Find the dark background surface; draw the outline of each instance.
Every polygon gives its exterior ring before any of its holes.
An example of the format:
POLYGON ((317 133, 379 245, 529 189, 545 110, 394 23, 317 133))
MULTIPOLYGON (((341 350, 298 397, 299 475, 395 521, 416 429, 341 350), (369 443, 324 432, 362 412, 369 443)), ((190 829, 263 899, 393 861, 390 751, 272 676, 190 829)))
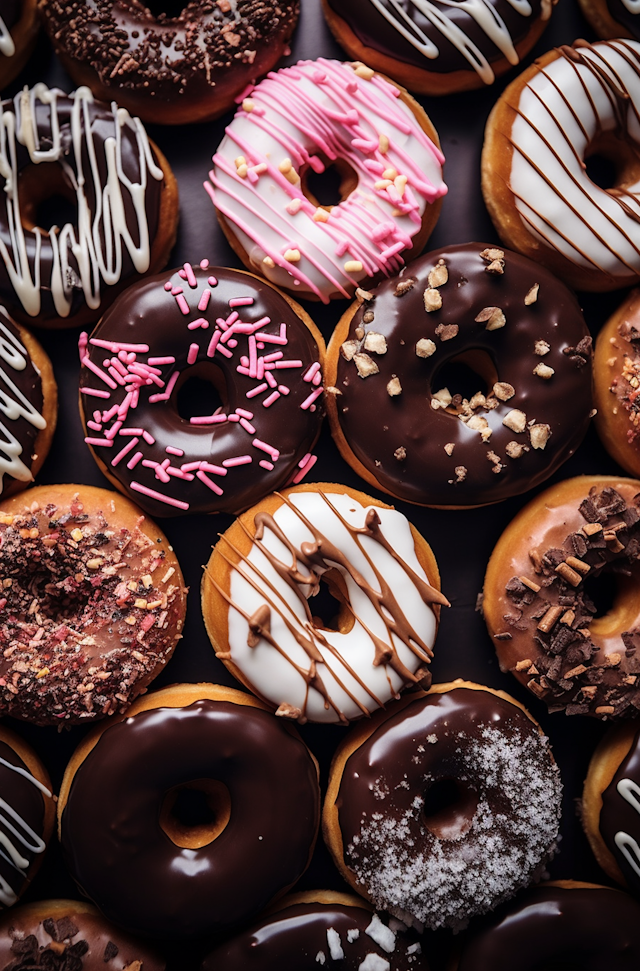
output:
MULTIPOLYGON (((565 787, 561 850, 549 868, 552 877, 609 882, 594 860, 580 826, 576 808, 590 755, 606 727, 593 719, 546 714, 546 709, 508 676, 501 674, 482 619, 475 609, 487 560, 500 533, 531 495, 525 495, 485 509, 449 512, 423 509, 400 502, 396 504, 422 532, 434 549, 442 576, 442 587, 453 607, 443 613, 432 669, 436 683, 460 677, 507 690, 526 704, 550 737, 565 787)), ((470 241, 499 243, 480 194, 480 157, 484 125, 496 97, 516 72, 511 71, 505 80, 480 91, 440 98, 419 98, 438 130, 446 160, 445 179, 449 187, 440 219, 426 249, 470 241)), ((171 265, 208 258, 212 265, 240 266, 217 226, 214 211, 202 185, 230 115, 217 122, 198 126, 172 127, 147 126, 150 134, 166 155, 178 179, 181 200, 180 227, 171 265)), ((234 685, 234 681, 214 655, 203 626, 199 598, 201 570, 219 533, 231 523, 231 516, 190 516, 159 521, 177 551, 190 591, 184 638, 155 687, 177 682, 208 681, 234 685)), ((78 363, 76 331, 39 332, 38 336, 51 357, 60 391, 60 419, 50 454, 37 483, 78 482, 109 488, 84 443, 77 409, 78 363)), ((302 0, 302 13, 287 63, 322 56, 344 57, 323 20, 319 0, 302 0)), ((69 757, 85 732, 80 728, 58 732, 17 723, 13 727, 31 742, 45 761, 57 788, 69 757)), ((553 46, 581 38, 596 39, 579 12, 576 0, 561 0, 544 35, 524 64, 553 46)), ((42 867, 24 900, 80 895, 65 868, 55 838, 42 867)), ((13 95, 21 86, 43 80, 68 92, 74 88, 43 37, 28 67, 4 95, 13 95)), ((370 491, 342 461, 325 426, 316 451, 319 459, 309 478, 316 481, 337 481, 370 491)), ((592 429, 576 455, 557 473, 556 480, 582 473, 619 473, 592 429)), ((295 889, 329 888, 346 889, 320 839, 311 866, 295 889)), ((304 726, 301 733, 321 763, 323 791, 331 755, 345 729, 328 726, 304 726)), ((609 295, 580 294, 585 315, 594 335, 625 293, 609 295)), ((305 304, 327 338, 347 304, 341 301, 328 306, 305 304)), ((433 945, 436 967, 450 948, 451 936, 445 933, 430 936, 424 951, 429 954, 433 945)), ((190 967, 182 949, 175 967, 190 967)), ((160 12, 162 0, 151 7, 160 12)))

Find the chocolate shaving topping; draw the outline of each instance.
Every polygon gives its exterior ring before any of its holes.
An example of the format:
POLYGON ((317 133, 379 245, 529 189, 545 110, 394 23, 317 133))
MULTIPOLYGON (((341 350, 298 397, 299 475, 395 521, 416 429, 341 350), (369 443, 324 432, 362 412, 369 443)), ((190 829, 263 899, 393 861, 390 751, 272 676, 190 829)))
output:
POLYGON ((119 949, 117 945, 110 940, 106 945, 103 957, 104 962, 107 963, 113 959, 119 953, 119 949))

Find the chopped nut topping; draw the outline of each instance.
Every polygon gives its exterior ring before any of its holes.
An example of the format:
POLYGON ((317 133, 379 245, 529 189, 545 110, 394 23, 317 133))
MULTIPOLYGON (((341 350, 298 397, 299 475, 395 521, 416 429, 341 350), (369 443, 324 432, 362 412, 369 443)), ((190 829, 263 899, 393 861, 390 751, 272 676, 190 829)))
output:
POLYGON ((531 659, 527 658, 528 659, 523 659, 517 662, 515 668, 516 671, 523 671, 521 670, 528 671, 532 667, 532 663, 531 659))
POLYGON ((354 357, 358 350, 358 342, 352 340, 344 342, 341 346, 340 351, 344 359, 350 362, 354 357))
POLYGON ((533 370, 533 374, 545 380, 549 380, 555 373, 554 369, 540 361, 533 370))
MULTIPOLYGON (((595 713, 599 715, 613 715, 615 710, 613 706, 609 705, 603 705, 595 708, 595 713)), ((594 686, 593 693, 595 694, 596 689, 594 686)), ((586 693, 587 689, 583 689, 583 693, 586 693)))
POLYGON ((423 358, 427 358, 431 356, 435 353, 437 346, 433 340, 426 338, 421 338, 416 344, 416 356, 423 358))
POLYGON ((469 402, 469 407, 473 410, 486 407, 486 398, 484 394, 478 392, 472 396, 469 402))
POLYGON ((297 249, 287 249, 284 254, 284 259, 289 262, 295 263, 299 262, 301 258, 301 252, 297 249))
POLYGON ((459 327, 457 324, 448 324, 446 325, 441 323, 436 327, 435 332, 443 342, 454 338, 458 335, 459 327))
POLYGON ((300 708, 293 706, 287 703, 282 703, 275 712, 276 716, 294 720, 298 719, 301 716, 302 712, 300 708))
POLYGON ((537 301, 539 289, 539 284, 535 283, 530 289, 524 299, 524 303, 527 307, 531 305, 537 301))
POLYGON ((391 380, 387 384, 387 392, 391 397, 401 395, 402 391, 401 383, 397 376, 393 376, 391 380))
POLYGON ((372 323, 375 317, 373 310, 367 309, 363 315, 363 323, 366 324, 372 323))
POLYGON ((270 268, 274 268, 275 267, 275 263, 273 259, 269 256, 265 256, 262 261, 262 263, 270 268))
POLYGON ((358 287, 355 292, 356 297, 360 300, 368 302, 374 300, 374 296, 371 292, 358 287))
POLYGON ((448 407, 451 403, 452 397, 448 389, 444 388, 437 392, 432 394, 431 407, 435 410, 448 407))
POLYGON ((551 430, 549 424, 535 424, 530 428, 529 432, 531 444, 534 449, 543 449, 545 448, 551 434, 551 430))
POLYGON ((406 279, 401 279, 396 286, 393 294, 397 297, 401 297, 412 290, 416 282, 415 278, 408 278, 406 279))
POLYGON ((401 446, 394 451, 394 457, 399 461, 405 461, 407 453, 405 448, 401 446))
POLYGON ((490 428, 486 418, 476 415, 472 415, 466 423, 467 427, 480 432, 483 441, 488 441, 492 434, 492 429, 490 428))
POLYGON ((77 527, 70 531, 70 535, 75 542, 80 542, 83 538, 83 533, 81 529, 77 527))
POLYGON ((330 394, 334 396, 341 395, 342 395, 342 393, 337 387, 333 386, 329 386, 325 388, 325 394, 330 394))
POLYGON ((430 272, 428 276, 428 283, 430 288, 435 288, 446 284, 448 280, 448 270, 444 260, 440 259, 430 272))
POLYGON ((355 353, 354 358, 359 376, 365 378, 379 372, 378 366, 372 358, 368 354, 362 353, 355 353))
POLYGON ((371 68, 360 62, 358 62, 354 67, 354 71, 357 76, 363 79, 367 80, 371 80, 375 73, 371 68))
POLYGON ((355 336, 356 340, 361 341, 362 341, 365 335, 365 331, 363 327, 361 326, 357 326, 355 332, 355 336))
POLYGON ((426 312, 432 312, 442 307, 442 297, 439 291, 434 288, 427 288, 424 292, 424 304, 426 312))
POLYGON ((535 341, 534 350, 537 356, 544 356, 549 353, 550 349, 550 345, 546 341, 542 340, 535 341))
POLYGON ((382 355, 387 353, 387 344, 384 335, 372 331, 367 334, 364 343, 364 349, 377 354, 382 355))
POLYGON ((515 395, 515 390, 513 386, 505 382, 496 382, 493 386, 493 394, 501 401, 507 401, 515 395))
POLYGON ((480 253, 480 256, 490 264, 485 268, 485 272, 492 274, 500 275, 504 273, 505 260, 504 259, 504 251, 497 248, 487 248, 480 253))
POLYGON ((527 419, 525 413, 517 409, 513 409, 504 417, 502 423, 507 427, 516 433, 522 433, 525 431, 527 419))
POLYGON ((506 325, 506 318, 502 310, 497 307, 486 307, 476 316, 475 321, 479 323, 485 323, 487 331, 493 331, 501 328, 506 325))
POLYGON ((444 445, 444 449, 447 455, 451 456, 453 452, 455 447, 455 443, 448 443, 444 445))
POLYGON ((576 615, 574 610, 567 610, 560 619, 561 623, 567 626, 570 626, 574 623, 576 615))
POLYGON ((456 466, 454 470, 456 477, 456 484, 464 481, 467 475, 467 471, 466 467, 462 466, 456 466))
POLYGON ((100 568, 103 563, 104 562, 102 558, 93 558, 88 560, 86 564, 88 569, 93 570, 101 569, 100 568))

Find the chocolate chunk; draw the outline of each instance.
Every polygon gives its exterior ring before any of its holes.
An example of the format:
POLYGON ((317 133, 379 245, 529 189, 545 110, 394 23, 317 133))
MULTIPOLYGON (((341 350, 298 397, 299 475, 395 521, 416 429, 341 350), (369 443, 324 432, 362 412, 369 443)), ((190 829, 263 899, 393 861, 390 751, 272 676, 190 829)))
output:
POLYGON ((569 536, 574 554, 578 557, 582 557, 587 553, 588 545, 583 535, 579 533, 574 533, 569 536))
POLYGON ((118 955, 119 949, 111 940, 106 945, 103 957, 104 962, 107 963, 118 955))
POLYGON ((589 497, 582 501, 579 507, 580 512, 587 522, 594 523, 599 521, 599 514, 594 502, 589 497))

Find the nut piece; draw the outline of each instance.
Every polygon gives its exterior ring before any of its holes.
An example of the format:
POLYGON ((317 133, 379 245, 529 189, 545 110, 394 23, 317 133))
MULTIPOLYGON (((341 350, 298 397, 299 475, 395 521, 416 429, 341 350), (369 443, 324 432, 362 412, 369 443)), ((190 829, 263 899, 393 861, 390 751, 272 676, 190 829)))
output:
POLYGON ((506 318, 502 310, 496 307, 486 307, 476 316, 475 321, 479 323, 485 323, 487 330, 492 331, 504 327, 506 323, 506 318))
POLYGON ((505 451, 508 457, 513 459, 521 457, 522 455, 528 449, 523 444, 513 441, 506 444, 505 451))
POLYGON ((382 355, 387 353, 387 344, 384 335, 374 332, 369 332, 366 336, 364 344, 364 349, 377 354, 382 355))
POLYGON ((456 484, 464 481, 467 475, 467 471, 466 467, 462 466, 458 466, 454 469, 456 477, 456 484))
POLYGON ((341 346, 340 351, 344 359, 350 362, 354 357, 358 350, 358 342, 353 340, 345 341, 341 346))
POLYGON ((423 358, 427 358, 431 356, 435 353, 437 346, 433 340, 426 338, 421 338, 416 344, 416 356, 423 358))
POLYGON ((525 413, 517 409, 512 409, 503 419, 503 425, 504 425, 516 433, 522 433, 525 431, 527 419, 525 413))
POLYGON ((424 304, 426 312, 431 312, 441 308, 442 306, 442 297, 438 290, 433 288, 429 288, 424 290, 424 304))
POLYGON ((482 440, 486 442, 490 439, 492 431, 485 417, 474 415, 466 422, 467 427, 480 432, 482 440))
POLYGON ((444 449, 447 455, 451 456, 453 452, 455 447, 455 443, 448 443, 444 445, 444 449))
POLYGON ((533 370, 533 374, 545 380, 549 380, 555 373, 554 369, 540 361, 533 370))
POLYGON ((302 714, 302 710, 287 703, 282 703, 274 713, 279 717, 295 720, 299 718, 302 714))
POLYGON ((531 305, 537 301, 539 289, 539 284, 537 283, 530 288, 524 299, 524 303, 527 307, 531 305))
POLYGON ((534 424, 529 431, 531 444, 534 449, 544 449, 551 434, 551 430, 549 424, 534 424))
POLYGON ((549 353, 550 349, 550 345, 546 341, 542 340, 535 341, 534 350, 537 355, 542 357, 549 353))
POLYGON ((391 396, 397 396, 402 393, 402 389, 400 380, 394 375, 391 380, 387 384, 387 393, 391 396))
POLYGON ((394 451, 394 457, 399 461, 405 461, 407 453, 405 448, 401 446, 394 451))
POLYGON ((401 279, 397 284, 394 291, 394 296, 399 297, 403 296, 412 290, 416 282, 415 278, 409 278, 405 279, 401 279))
POLYGON ((374 299, 374 295, 371 292, 359 287, 354 291, 357 298, 363 301, 371 301, 374 299))
POLYGON ((430 288, 440 287, 448 282, 448 270, 443 259, 440 259, 430 272, 428 276, 428 283, 430 288))
POLYGON ((436 327, 435 332, 443 342, 453 339, 458 335, 459 327, 457 324, 448 324, 446 325, 441 323, 436 327))
POLYGON ((496 382, 493 387, 493 393, 499 400, 506 401, 515 395, 515 390, 513 386, 506 382, 496 382))
POLYGON ((451 403, 452 397, 448 389, 444 388, 432 395, 431 403, 431 407, 435 410, 448 407, 451 403))
POLYGON ((480 253, 480 256, 490 264, 484 270, 490 274, 501 275, 504 273, 505 260, 504 259, 504 252, 497 248, 487 248, 480 253))
POLYGON ((363 379, 379 372, 378 366, 372 358, 366 353, 355 353, 354 358, 359 376, 363 379))

